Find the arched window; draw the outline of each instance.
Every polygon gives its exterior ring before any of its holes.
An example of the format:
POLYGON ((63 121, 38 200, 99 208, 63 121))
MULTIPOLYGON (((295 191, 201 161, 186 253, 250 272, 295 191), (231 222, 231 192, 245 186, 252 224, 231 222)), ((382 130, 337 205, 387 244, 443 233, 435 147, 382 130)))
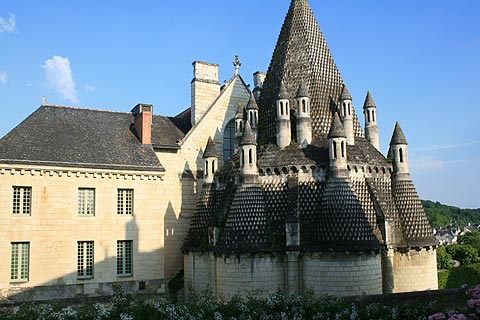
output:
POLYGON ((345 156, 345 145, 343 141, 341 143, 341 150, 342 158, 346 157, 345 156))
POLYGON ((253 162, 252 149, 249 149, 249 164, 252 164, 253 162))
POLYGON ((212 169, 212 176, 215 172, 215 160, 212 161, 212 167, 211 165, 212 169))
POLYGON ((372 121, 369 119, 371 119, 370 114, 370 110, 367 110, 367 122, 368 122, 372 121))
POLYGON ((244 166, 245 162, 245 154, 243 148, 241 151, 241 166, 244 166))
POLYGON ((289 104, 287 101, 286 103, 285 110, 286 108, 285 113, 288 117, 289 115, 289 111, 290 107, 289 109, 289 104))
POLYGON ((336 141, 333 141, 333 158, 336 159, 337 159, 337 146, 336 141))
POLYGON ((284 114, 283 103, 284 102, 280 102, 280 110, 282 116, 284 114))
POLYGON ((345 102, 343 104, 343 114, 346 115, 347 115, 347 106, 345 102))
POLYGON ((372 121, 375 122, 375 112, 376 111, 372 110, 372 121))
POLYGON ((208 161, 205 161, 205 176, 208 176, 209 174, 209 165, 208 161))
POLYGON ((403 163, 404 162, 403 155, 403 151, 401 147, 399 150, 399 155, 400 163, 403 163))
POLYGON ((351 115, 351 105, 352 104, 348 103, 348 115, 351 115))
POLYGON ((235 146, 235 120, 231 120, 226 126, 223 135, 223 151, 224 161, 226 161, 230 159, 234 152, 235 146))
POLYGON ((306 113, 306 102, 303 98, 302 103, 302 112, 305 113, 306 113))

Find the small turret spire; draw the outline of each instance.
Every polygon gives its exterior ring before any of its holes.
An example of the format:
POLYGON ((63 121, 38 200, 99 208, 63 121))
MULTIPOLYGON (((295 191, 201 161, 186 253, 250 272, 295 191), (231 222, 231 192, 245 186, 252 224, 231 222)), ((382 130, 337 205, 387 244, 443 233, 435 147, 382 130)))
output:
POLYGON ((370 91, 368 91, 363 107, 364 111, 365 119, 365 136, 376 149, 380 150, 379 136, 377 122, 377 114, 376 105, 371 95, 370 91))
POLYGON ((398 122, 397 121, 395 127, 390 144, 390 150, 389 154, 393 159, 394 173, 393 177, 397 180, 410 180, 410 177, 408 163, 408 144, 404 134, 398 122))
POLYGON ((348 177, 347 162, 346 136, 345 131, 339 117, 338 113, 335 112, 333 116, 332 122, 328 136, 328 143, 330 164, 330 168, 333 177, 344 178, 348 177))
POLYGON ((277 144, 281 149, 291 144, 291 134, 290 111, 290 106, 289 95, 285 85, 283 81, 281 81, 279 91, 276 102, 277 115, 276 119, 277 124, 276 131, 277 144))
POLYGON ((249 122, 247 121, 245 125, 245 129, 240 145, 241 150, 240 157, 240 169, 244 182, 249 183, 256 183, 258 179, 257 160, 257 143, 249 122))
POLYGON ((297 103, 297 142, 304 148, 311 143, 312 137, 312 132, 310 112, 310 99, 308 89, 308 87, 305 82, 302 81, 299 86, 296 97, 297 103))
POLYGON ((347 138, 347 144, 352 145, 356 144, 355 143, 354 130, 353 115, 352 98, 346 85, 344 85, 342 91, 340 99, 340 114, 343 124, 347 138))
POLYGON ((218 154, 217 154, 215 146, 211 137, 210 136, 208 140, 203 154, 204 164, 204 182, 207 183, 213 183, 214 175, 218 168, 218 154))

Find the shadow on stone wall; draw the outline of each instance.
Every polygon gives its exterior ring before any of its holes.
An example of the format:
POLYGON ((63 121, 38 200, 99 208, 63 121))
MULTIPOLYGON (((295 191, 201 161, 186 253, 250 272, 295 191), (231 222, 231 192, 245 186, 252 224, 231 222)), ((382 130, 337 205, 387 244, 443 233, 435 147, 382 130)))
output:
MULTIPOLYGON (((148 252, 139 252, 139 242, 143 241, 142 236, 139 236, 138 228, 135 215, 125 226, 125 236, 113 241, 116 243, 101 247, 102 240, 80 239, 78 240, 94 241, 94 255, 96 259, 93 267, 93 277, 89 279, 79 279, 77 272, 69 273, 61 277, 33 287, 26 287, 27 283, 17 284, 11 283, 9 289, 5 288, 3 291, 5 302, 20 302, 92 297, 107 296, 114 294, 114 287, 119 286, 128 292, 165 293, 165 281, 161 266, 163 259, 163 248, 148 252), (108 247, 117 249, 117 240, 132 240, 132 276, 117 275, 117 252, 111 252, 109 257, 97 261, 99 254, 103 251, 104 256, 108 256, 108 247)), ((51 259, 53 264, 41 267, 48 268, 55 268, 55 260, 51 259)), ((71 265, 77 267, 77 261, 73 260, 71 265)), ((35 267, 30 261, 30 268, 35 267)), ((35 245, 35 240, 30 243, 35 245)))

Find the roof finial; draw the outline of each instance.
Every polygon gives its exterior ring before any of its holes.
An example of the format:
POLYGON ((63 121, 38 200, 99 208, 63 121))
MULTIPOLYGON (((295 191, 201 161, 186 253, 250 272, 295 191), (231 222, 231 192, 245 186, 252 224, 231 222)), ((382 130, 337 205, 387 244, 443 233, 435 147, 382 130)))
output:
POLYGON ((240 63, 239 58, 237 54, 235 57, 235 62, 234 60, 233 64, 235 67, 235 75, 238 75, 240 66, 241 66, 241 61, 240 63))

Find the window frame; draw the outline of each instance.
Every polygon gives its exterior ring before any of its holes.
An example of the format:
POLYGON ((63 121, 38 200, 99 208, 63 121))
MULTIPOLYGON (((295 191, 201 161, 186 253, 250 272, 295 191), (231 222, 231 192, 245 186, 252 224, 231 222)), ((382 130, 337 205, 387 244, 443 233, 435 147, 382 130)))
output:
POLYGON ((77 241, 77 279, 82 280, 94 279, 94 255, 95 251, 94 246, 94 241, 77 241))
POLYGON ((13 185, 12 188, 12 214, 17 217, 24 216, 31 216, 32 200, 32 186, 21 186, 13 185))
POLYGON ((117 240, 117 262, 116 269, 117 277, 133 277, 133 240, 117 240))
POLYGON ((30 242, 24 242, 11 242, 11 249, 10 272, 10 283, 21 283, 29 281, 30 259, 30 242), (16 249, 14 254, 14 248, 16 249))
POLYGON ((96 198, 96 192, 95 188, 83 187, 79 187, 77 191, 77 216, 82 217, 93 217, 95 216, 96 198), (90 200, 92 205, 91 212, 91 214, 88 210, 90 206, 90 200), (91 195, 88 193, 92 192, 92 199, 89 198, 91 195))
POLYGON ((226 162, 235 154, 236 134, 236 126, 235 119, 233 119, 226 123, 223 133, 223 158, 224 162, 226 162), (227 145, 228 142, 228 147, 227 145))
POLYGON ((133 216, 134 214, 134 189, 130 188, 118 188, 117 191, 117 215, 126 216, 133 216), (128 198, 130 192, 130 205, 128 202, 128 198))

